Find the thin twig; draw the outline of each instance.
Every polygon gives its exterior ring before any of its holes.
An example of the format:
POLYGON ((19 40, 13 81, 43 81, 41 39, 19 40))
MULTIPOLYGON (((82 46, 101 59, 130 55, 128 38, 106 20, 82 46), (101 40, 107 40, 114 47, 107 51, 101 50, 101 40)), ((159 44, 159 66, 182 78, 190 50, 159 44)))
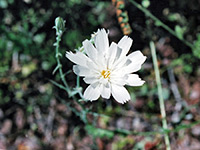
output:
POLYGON ((66 90, 64 91, 68 92, 66 88, 67 87, 65 87, 62 85, 52 80, 49 80, 50 82, 61 89, 66 90))
MULTIPOLYGON (((158 92, 160 107, 162 119, 162 125, 164 130, 168 130, 166 116, 165 107, 164 102, 162 89, 160 76, 157 60, 156 52, 154 43, 151 40, 150 44, 150 47, 153 60, 154 68, 156 77, 156 81, 158 89, 158 92)), ((166 147, 167 150, 168 150, 172 149, 170 148, 170 144, 169 137, 167 133, 165 133, 164 136, 166 147)))

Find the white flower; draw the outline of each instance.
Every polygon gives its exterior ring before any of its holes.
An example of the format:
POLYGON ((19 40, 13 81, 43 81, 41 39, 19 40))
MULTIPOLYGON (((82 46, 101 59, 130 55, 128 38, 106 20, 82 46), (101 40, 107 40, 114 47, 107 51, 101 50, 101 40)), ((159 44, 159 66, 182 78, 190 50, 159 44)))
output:
POLYGON ((84 77, 85 83, 90 84, 87 88, 84 93, 84 98, 91 101, 96 100, 101 96, 106 99, 110 98, 111 94, 117 102, 122 103, 122 104, 130 100, 130 96, 124 85, 135 86, 139 86, 143 85, 145 81, 141 80, 137 74, 131 74, 141 69, 141 66, 147 58, 140 51, 136 51, 132 53, 127 56, 127 54, 132 44, 132 39, 126 36, 121 39, 118 44, 112 42, 109 47, 108 35, 104 29, 100 29, 102 30, 98 30, 94 41, 95 47, 91 42, 87 40, 83 41, 83 47, 87 55, 81 52, 76 52, 75 54, 71 52, 67 52, 66 55, 67 58, 76 64, 73 66, 73 70, 76 75, 84 77))

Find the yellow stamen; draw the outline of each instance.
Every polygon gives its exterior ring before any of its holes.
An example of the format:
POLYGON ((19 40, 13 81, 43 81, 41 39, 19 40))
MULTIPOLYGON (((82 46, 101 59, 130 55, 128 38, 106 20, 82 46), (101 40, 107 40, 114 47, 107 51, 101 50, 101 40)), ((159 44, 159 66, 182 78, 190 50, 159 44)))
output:
POLYGON ((101 75, 106 79, 107 77, 108 79, 111 73, 109 70, 103 70, 101 73, 101 75))

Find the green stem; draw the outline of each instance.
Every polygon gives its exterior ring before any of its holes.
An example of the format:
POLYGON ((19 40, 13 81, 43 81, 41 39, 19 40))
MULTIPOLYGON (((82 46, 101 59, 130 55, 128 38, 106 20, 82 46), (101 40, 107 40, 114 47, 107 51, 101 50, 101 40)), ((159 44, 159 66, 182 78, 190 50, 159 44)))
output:
POLYGON ((81 77, 77 76, 77 88, 81 87, 80 86, 80 78, 81 77))
POLYGON ((133 0, 129 0, 132 4, 142 11, 145 15, 149 17, 153 20, 155 21, 155 23, 162 27, 170 33, 181 41, 186 45, 192 49, 193 48, 193 44, 192 44, 184 39, 184 38, 178 36, 175 31, 170 28, 160 20, 151 13, 150 11, 143 7, 139 4, 133 0))
POLYGON ((71 91, 65 79, 65 76, 62 70, 62 65, 61 65, 59 57, 61 56, 60 52, 59 51, 59 46, 61 39, 62 34, 58 34, 57 38, 56 39, 56 55, 55 55, 57 62, 57 64, 60 76, 62 81, 65 86, 66 90, 68 94, 69 96, 71 92, 71 91))
MULTIPOLYGON (((162 125, 164 130, 168 130, 166 116, 165 108, 162 89, 160 76, 157 60, 156 52, 154 43, 151 40, 150 45, 150 47, 152 55, 154 67, 156 79, 157 86, 158 88, 158 92, 159 100, 160 108, 162 119, 162 125)), ((167 150, 168 150, 172 149, 170 147, 170 143, 168 133, 165 133, 164 136, 166 147, 167 150)))

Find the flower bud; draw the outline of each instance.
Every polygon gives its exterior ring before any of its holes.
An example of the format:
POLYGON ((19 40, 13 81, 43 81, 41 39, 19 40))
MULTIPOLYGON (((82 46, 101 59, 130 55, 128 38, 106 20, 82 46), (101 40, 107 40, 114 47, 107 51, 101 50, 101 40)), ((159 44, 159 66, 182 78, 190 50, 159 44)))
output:
POLYGON ((62 34, 64 32, 65 28, 65 22, 61 17, 57 17, 55 20, 55 24, 54 28, 56 29, 57 34, 62 34))

